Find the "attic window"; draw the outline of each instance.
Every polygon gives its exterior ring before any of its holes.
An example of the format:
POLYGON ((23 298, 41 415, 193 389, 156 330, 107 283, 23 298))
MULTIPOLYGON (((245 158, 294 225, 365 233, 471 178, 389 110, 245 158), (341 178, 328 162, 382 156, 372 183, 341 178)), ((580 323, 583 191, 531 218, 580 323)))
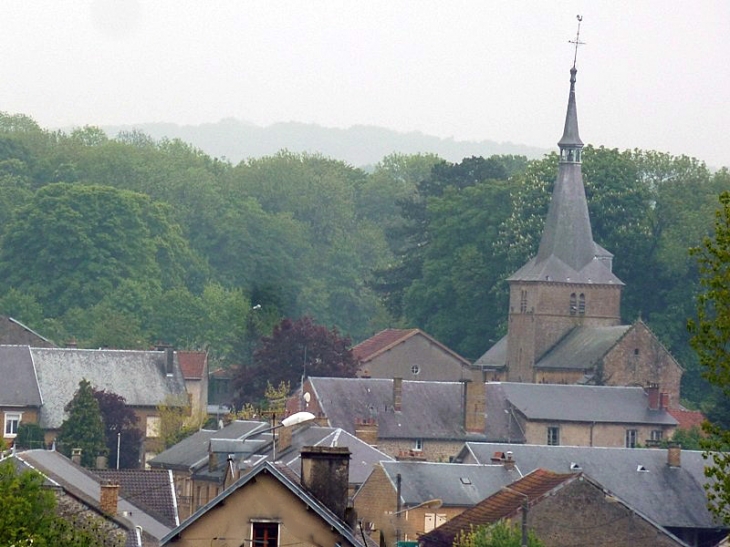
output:
POLYGON ((472 483, 472 481, 467 477, 461 477, 460 480, 462 484, 467 485, 471 485, 472 483))
POLYGON ((413 375, 418 375, 420 371, 420 369, 419 365, 414 365, 411 367, 411 371, 413 375))
POLYGON ((570 470, 573 471, 575 471, 582 470, 582 469, 581 465, 575 462, 571 462, 570 466, 570 470))

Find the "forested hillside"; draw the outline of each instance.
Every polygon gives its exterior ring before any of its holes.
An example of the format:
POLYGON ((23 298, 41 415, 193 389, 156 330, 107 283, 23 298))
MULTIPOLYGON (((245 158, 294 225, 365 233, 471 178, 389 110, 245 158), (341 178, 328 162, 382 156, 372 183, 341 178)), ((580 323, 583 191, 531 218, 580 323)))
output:
MULTIPOLYGON (((190 349, 208 348, 212 359, 223 364, 248 362, 254 342, 285 317, 313 316, 319 325, 334 326, 357 342, 387 326, 419 327, 470 359, 475 359, 504 333, 507 313, 505 279, 535 252, 557 167, 555 153, 534 161, 518 156, 471 157, 452 164, 430 154, 387 155, 368 173, 331 157, 283 152, 235 164, 211 157, 181 140, 155 140, 139 132, 123 133, 111 140, 102 129, 89 127, 65 133, 43 130, 30 117, 2 114, 0 122, 0 313, 15 317, 60 344, 73 339, 82 347, 146 348, 159 341, 190 349)), ((642 317, 686 367, 684 396, 699 401, 704 391, 686 332, 686 321, 693 313, 698 281, 697 266, 687 253, 712 228, 719 191, 730 190, 730 172, 711 173, 699 160, 645 151, 623 151, 586 147, 583 167, 595 239, 615 254, 614 271, 624 281, 623 314, 626 323, 642 317)))

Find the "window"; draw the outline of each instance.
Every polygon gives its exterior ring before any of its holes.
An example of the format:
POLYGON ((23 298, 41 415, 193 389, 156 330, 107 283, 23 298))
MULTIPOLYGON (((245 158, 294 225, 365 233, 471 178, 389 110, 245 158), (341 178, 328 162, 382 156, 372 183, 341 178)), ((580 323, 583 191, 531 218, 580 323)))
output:
POLYGON ((571 293, 570 298, 570 315, 576 315, 577 311, 577 302, 576 293, 571 293))
POLYGON ((555 426, 549 426, 547 429, 547 445, 552 446, 558 446, 560 443, 560 434, 559 436, 560 431, 559 427, 555 426))
POLYGON ((527 310, 527 291, 525 290, 521 290, 520 305, 520 312, 524 314, 527 310))
POLYGON ((627 429, 626 432, 626 448, 636 448, 637 444, 637 429, 627 429))
POLYGON ((252 547, 278 547, 278 540, 279 522, 252 522, 252 547))
POLYGON ((16 438, 22 415, 21 413, 5 413, 4 430, 4 437, 9 438, 16 438))
POLYGON ((415 439, 414 444, 413 450, 418 451, 422 451, 423 449, 423 440, 421 439, 415 439))
POLYGON ((661 441, 663 437, 663 431, 661 430, 652 430, 650 439, 653 441, 661 441))
POLYGON ((420 371, 420 369, 419 365, 414 365, 411 367, 411 371, 413 375, 418 375, 420 371))
POLYGON ((586 294, 582 293, 579 295, 578 302, 578 311, 579 315, 583 315, 585 314, 586 306, 585 295, 586 294))
POLYGON ((445 523, 447 519, 445 514, 429 513, 425 513, 424 522, 424 533, 428 533, 435 528, 445 523))

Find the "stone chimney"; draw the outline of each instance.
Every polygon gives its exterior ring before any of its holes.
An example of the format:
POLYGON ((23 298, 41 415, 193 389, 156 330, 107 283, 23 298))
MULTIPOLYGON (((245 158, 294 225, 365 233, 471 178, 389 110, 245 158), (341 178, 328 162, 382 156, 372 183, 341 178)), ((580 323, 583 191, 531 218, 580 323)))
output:
POLYGON ((337 516, 345 520, 348 504, 349 470, 350 450, 346 447, 307 446, 302 448, 301 455, 301 479, 302 485, 337 516))
POLYGON ((82 448, 72 448, 72 452, 71 459, 72 462, 78 465, 81 465, 82 452, 82 448))
POLYGON ((649 410, 659 410, 660 399, 659 386, 657 383, 650 383, 645 387, 645 391, 648 397, 648 406, 649 410))
POLYGON ((403 378, 393 378, 393 407, 395 411, 401 411, 402 407, 402 386, 403 378))
POLYGON ((355 436, 362 441, 372 446, 377 446, 378 442, 378 426, 377 422, 373 417, 368 419, 356 419, 355 424, 355 436))
POLYGON ((464 429, 468 432, 472 432, 484 434, 486 426, 486 387, 484 382, 466 380, 464 383, 464 429))
POLYGON ((116 515, 118 504, 119 484, 104 483, 100 485, 101 489, 100 494, 100 507, 102 512, 108 515, 116 515))
POLYGON ((106 456, 102 455, 100 455, 96 457, 96 469, 107 469, 108 465, 108 461, 106 456))
POLYGON ((675 468, 681 468, 681 445, 678 443, 670 442, 668 446, 667 455, 667 466, 675 468))
POLYGON ((281 427, 273 431, 276 436, 276 451, 277 455, 279 455, 292 446, 292 438, 294 426, 288 427, 281 427))
POLYGON ((505 469, 509 470, 513 470, 515 467, 515 460, 513 459, 513 455, 512 451, 507 451, 505 454, 505 458, 503 462, 505 469))

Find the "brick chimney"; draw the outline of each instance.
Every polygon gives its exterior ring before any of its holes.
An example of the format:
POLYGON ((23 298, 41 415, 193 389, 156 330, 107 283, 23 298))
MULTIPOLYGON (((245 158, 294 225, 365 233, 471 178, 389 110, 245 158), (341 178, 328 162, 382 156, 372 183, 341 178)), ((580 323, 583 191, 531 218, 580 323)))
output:
POLYGON ((468 432, 474 432, 484 434, 486 426, 486 387, 484 382, 464 380, 464 429, 468 432))
POLYGON ((402 386, 403 378, 393 378, 393 407, 395 411, 401 411, 402 407, 402 386))
POLYGON ((645 387, 645 391, 648 397, 648 406, 649 410, 659 410, 660 399, 659 386, 657 383, 650 383, 645 387))
POLYGON ((345 520, 348 503, 349 471, 350 450, 346 447, 307 446, 302 448, 301 455, 301 484, 337 516, 345 520))
POLYGON ((108 515, 116 515, 118 504, 119 484, 104 483, 100 485, 101 489, 100 494, 100 507, 102 512, 108 515))
POLYGON ((667 455, 667 465, 670 467, 677 468, 681 467, 681 444, 672 442, 670 442, 668 446, 667 455))
POLYGON ((377 446, 378 442, 378 426, 377 421, 373 418, 369 418, 365 419, 355 419, 355 436, 362 441, 372 446, 377 446))
POLYGON ((275 430, 274 432, 276 436, 276 451, 278 455, 284 452, 284 451, 292 446, 292 437, 294 426, 288 427, 281 427, 275 430))

